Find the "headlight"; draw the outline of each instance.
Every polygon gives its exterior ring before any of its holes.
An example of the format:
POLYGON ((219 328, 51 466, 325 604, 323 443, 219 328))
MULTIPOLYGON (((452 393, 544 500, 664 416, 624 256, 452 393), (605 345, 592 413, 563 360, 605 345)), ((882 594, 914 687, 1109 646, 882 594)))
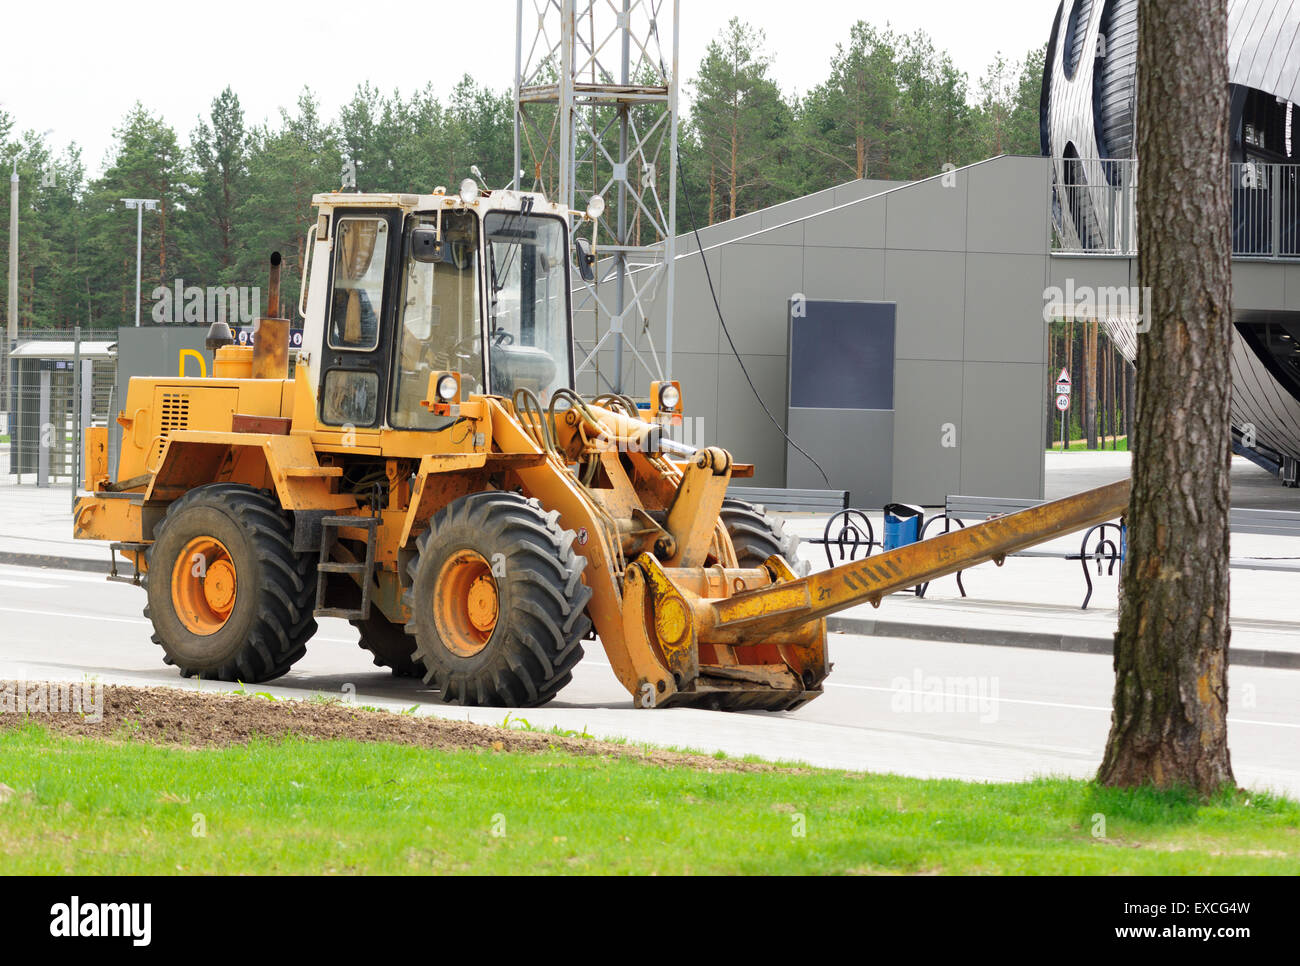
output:
POLYGON ((681 393, 677 386, 669 383, 661 387, 659 393, 659 407, 660 411, 671 412, 676 410, 681 400, 681 393))
POLYGON ((463 203, 467 205, 474 203, 479 198, 479 189, 477 183, 471 178, 467 178, 460 184, 459 196, 463 203))
POLYGON ((459 391, 459 382, 454 375, 447 374, 439 378, 436 388, 437 395, 441 401, 448 403, 455 399, 459 391))
POLYGON ((604 212, 606 207, 606 203, 601 195, 595 194, 590 197, 586 210, 587 217, 593 220, 598 219, 604 212))

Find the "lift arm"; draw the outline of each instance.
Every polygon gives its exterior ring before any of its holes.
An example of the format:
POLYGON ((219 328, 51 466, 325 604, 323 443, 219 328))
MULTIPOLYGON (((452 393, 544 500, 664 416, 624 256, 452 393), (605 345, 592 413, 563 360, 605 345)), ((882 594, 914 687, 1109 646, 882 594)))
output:
POLYGON ((731 643, 807 628, 813 634, 818 620, 866 601, 878 606, 885 595, 951 574, 989 560, 1000 563, 1010 554, 1120 516, 1127 508, 1131 482, 1125 480, 947 533, 797 580, 775 583, 769 587, 722 599, 696 599, 693 610, 700 642, 731 643))

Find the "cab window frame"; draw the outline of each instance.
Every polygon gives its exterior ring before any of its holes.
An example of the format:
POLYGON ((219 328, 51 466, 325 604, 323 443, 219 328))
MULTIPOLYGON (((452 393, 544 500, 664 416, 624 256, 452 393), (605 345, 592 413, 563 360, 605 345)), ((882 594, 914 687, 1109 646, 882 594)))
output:
POLYGON ((506 216, 522 214, 531 219, 548 219, 560 223, 565 252, 562 261, 564 273, 564 299, 563 312, 567 350, 567 380, 561 384, 571 390, 576 388, 576 362, 574 348, 572 249, 573 226, 571 222, 561 215, 538 211, 517 212, 502 208, 485 211, 480 219, 480 229, 482 252, 483 297, 484 358, 487 380, 487 392, 494 395, 499 391, 492 381, 490 352, 492 348, 486 343, 496 319, 488 318, 491 311, 491 297, 487 290, 492 284, 488 247, 491 243, 487 226, 488 219, 495 215, 506 216))
MULTIPOLYGON (((325 330, 327 348, 335 352, 347 352, 364 354, 376 352, 382 342, 384 318, 392 298, 389 281, 389 269, 393 254, 392 234, 393 230, 392 219, 381 212, 359 212, 335 214, 330 227, 331 252, 330 259, 328 314, 325 330), (384 226, 385 246, 382 262, 384 268, 380 284, 380 304, 378 308, 371 306, 376 322, 373 342, 367 346, 335 342, 335 301, 337 272, 342 255, 341 240, 344 225, 349 221, 367 222, 378 222, 384 226)), ((372 266, 376 256, 372 252, 372 266)))
POLYGON ((391 354, 393 321, 396 317, 394 302, 395 275, 400 274, 404 212, 397 206, 359 206, 353 207, 338 207, 331 213, 329 223, 329 244, 325 285, 328 293, 325 319, 319 344, 321 374, 316 402, 316 418, 321 427, 336 428, 345 424, 326 420, 324 387, 327 374, 335 369, 372 371, 379 379, 379 400, 373 421, 365 425, 355 424, 356 429, 378 429, 387 425, 390 370, 388 363, 391 354), (380 311, 378 315, 377 342, 373 348, 367 349, 333 344, 333 300, 337 260, 336 249, 339 223, 347 219, 384 221, 387 237, 380 311))

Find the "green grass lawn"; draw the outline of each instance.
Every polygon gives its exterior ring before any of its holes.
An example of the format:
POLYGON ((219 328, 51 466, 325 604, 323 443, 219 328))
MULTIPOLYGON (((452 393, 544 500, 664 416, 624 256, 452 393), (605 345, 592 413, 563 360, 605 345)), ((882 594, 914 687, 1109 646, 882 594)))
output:
POLYGON ((1205 806, 1184 795, 1096 790, 1087 782, 1062 780, 990 785, 811 770, 720 771, 642 763, 634 757, 578 756, 557 752, 438 751, 390 744, 292 739, 199 750, 138 742, 60 738, 31 723, 0 734, 0 803, 0 862, 6 873, 876 873, 1300 873, 1300 805, 1283 799, 1233 794, 1205 806))

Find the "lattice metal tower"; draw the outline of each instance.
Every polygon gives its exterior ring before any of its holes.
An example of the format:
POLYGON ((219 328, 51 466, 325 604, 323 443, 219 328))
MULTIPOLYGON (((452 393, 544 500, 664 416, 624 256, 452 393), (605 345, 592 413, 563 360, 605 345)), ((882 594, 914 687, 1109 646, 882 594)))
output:
POLYGON ((672 313, 677 183, 679 0, 518 0, 515 100, 515 169, 525 190, 540 188, 572 209, 584 210, 591 195, 602 194, 607 208, 591 229, 599 261, 596 281, 574 292, 575 317, 592 317, 596 323, 575 334, 579 373, 595 371, 601 388, 625 392, 624 351, 626 347, 652 379, 670 377, 673 331, 672 313), (650 332, 650 310, 662 292, 666 323, 661 358, 650 332), (599 370, 601 352, 613 348, 613 372, 599 370))

